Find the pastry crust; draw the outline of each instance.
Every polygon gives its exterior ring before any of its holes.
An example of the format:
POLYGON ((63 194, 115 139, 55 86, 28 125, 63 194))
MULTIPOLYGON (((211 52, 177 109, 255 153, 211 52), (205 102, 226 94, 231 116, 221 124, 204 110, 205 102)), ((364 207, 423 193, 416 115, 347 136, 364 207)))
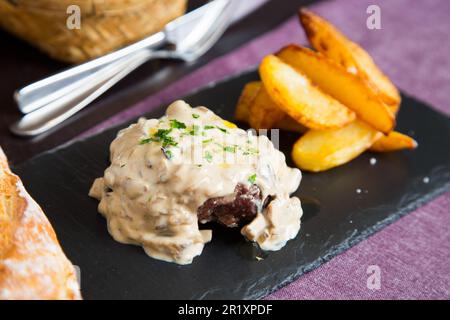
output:
POLYGON ((39 206, 25 190, 19 177, 12 173, 9 168, 6 157, 0 147, 0 300, 31 299, 81 299, 80 292, 74 268, 61 249, 52 226, 39 206))

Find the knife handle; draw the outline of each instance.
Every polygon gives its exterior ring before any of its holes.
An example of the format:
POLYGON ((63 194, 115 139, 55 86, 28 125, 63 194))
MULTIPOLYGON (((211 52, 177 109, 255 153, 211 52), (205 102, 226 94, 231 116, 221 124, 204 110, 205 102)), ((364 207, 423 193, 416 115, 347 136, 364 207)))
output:
POLYGON ((45 132, 53 128, 84 108, 89 104, 139 66, 151 59, 164 57, 165 52, 146 50, 142 50, 112 62, 102 68, 94 74, 79 80, 82 84, 73 91, 66 95, 42 107, 27 114, 11 126, 10 130, 17 135, 22 136, 34 136, 45 132))
POLYGON ((159 32, 148 37, 133 44, 111 53, 71 68, 29 85, 15 92, 14 97, 21 112, 26 114, 41 108, 70 93, 94 78, 105 66, 122 58, 133 54, 144 49, 153 49, 163 44, 166 40, 166 36, 164 32, 159 32))

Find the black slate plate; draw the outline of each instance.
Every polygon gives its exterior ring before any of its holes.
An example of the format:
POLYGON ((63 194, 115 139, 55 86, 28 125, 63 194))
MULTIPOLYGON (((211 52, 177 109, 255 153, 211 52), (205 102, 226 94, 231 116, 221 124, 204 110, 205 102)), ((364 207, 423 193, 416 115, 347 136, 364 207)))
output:
MULTIPOLYGON (((203 254, 195 259, 192 265, 180 266, 154 260, 146 256, 140 247, 116 243, 107 233, 105 221, 97 212, 97 202, 86 195, 94 178, 101 176, 108 163, 108 147, 119 128, 114 128, 93 137, 61 147, 30 160, 15 168, 33 197, 40 203, 54 226, 65 251, 74 264, 81 266, 82 292, 85 299, 123 298, 154 299, 260 298, 314 268, 446 190, 450 187, 450 120, 420 102, 404 96, 397 130, 413 135, 420 144, 418 150, 383 154, 366 154, 343 166, 320 174, 305 174, 297 195, 303 199, 304 214, 301 231, 295 240, 291 241, 281 251, 262 254, 240 236, 239 231, 214 227, 212 243, 206 245, 203 254), (369 163, 370 157, 377 157, 376 166, 369 163), (263 256, 260 262, 254 256, 263 256), (425 177, 429 179, 428 183, 423 182, 425 177)), ((251 72, 218 84, 194 94, 185 99, 193 105, 206 105, 225 118, 231 120, 236 101, 244 84, 257 78, 257 73, 251 72)), ((297 135, 281 133, 281 149, 289 156, 290 147, 297 135)), ((163 114, 165 106, 148 113, 147 117, 158 117, 163 114)))

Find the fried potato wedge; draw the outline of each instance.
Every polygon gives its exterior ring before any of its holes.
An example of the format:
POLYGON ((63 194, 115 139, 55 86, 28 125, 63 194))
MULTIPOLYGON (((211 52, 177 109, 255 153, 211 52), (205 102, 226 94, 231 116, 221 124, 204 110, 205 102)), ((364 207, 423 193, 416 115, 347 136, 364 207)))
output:
POLYGON ((416 141, 410 137, 404 134, 394 131, 392 131, 389 135, 383 136, 379 139, 371 146, 370 150, 377 152, 387 152, 400 150, 405 149, 415 149, 418 145, 416 141))
POLYGON ((251 127, 257 130, 260 129, 269 129, 274 128, 274 124, 278 121, 282 120, 285 116, 285 112, 272 100, 264 87, 262 87, 259 91, 250 108, 250 112, 249 123, 251 127))
POLYGON ((395 85, 391 81, 377 66, 371 57, 366 51, 356 44, 352 43, 351 47, 353 47, 352 52, 356 65, 357 75, 364 79, 385 104, 396 106, 397 109, 401 102, 401 97, 399 92, 395 85))
POLYGON ((397 89, 387 76, 379 69, 369 54, 357 44, 353 42, 338 30, 328 21, 308 10, 302 9, 299 13, 299 17, 308 39, 312 47, 345 68, 348 72, 356 74, 367 81, 372 90, 388 105, 393 106, 399 106, 401 98, 397 89))
POLYGON ((339 65, 330 59, 319 53, 306 48, 295 45, 289 45, 280 51, 277 56, 284 61, 304 74, 316 85, 324 92, 330 95, 354 111, 360 119, 371 125, 375 129, 384 133, 389 133, 395 125, 395 117, 391 110, 368 87, 364 81, 355 75, 348 72, 339 65))
POLYGON ((264 58, 259 69, 260 75, 266 90, 272 100, 285 112, 295 120, 308 128, 317 129, 323 129, 341 127, 349 123, 355 119, 355 113, 345 106, 330 96, 324 93, 312 84, 306 75, 292 67, 273 55, 269 55, 264 58))
POLYGON ((237 104, 235 112, 235 119, 239 121, 248 122, 250 114, 250 108, 262 86, 262 83, 259 81, 255 81, 246 84, 242 92, 237 104))
MULTIPOLYGON (((248 123, 250 122, 251 114, 251 107, 258 93, 262 86, 261 82, 256 81, 249 83, 245 86, 238 103, 235 113, 235 118, 236 120, 248 123)), ((271 128, 263 128, 268 129, 276 128, 280 129, 300 133, 304 133, 308 129, 297 122, 289 116, 283 112, 283 118, 275 122, 271 128)), ((274 102, 268 102, 272 104, 274 102)))
POLYGON ((315 172, 323 171, 346 163, 350 161, 371 147, 374 142, 383 135, 362 121, 357 120, 342 128, 322 130, 310 130, 299 139, 293 146, 292 155, 293 160, 298 167, 304 170, 315 172))
POLYGON ((388 105, 388 107, 394 115, 395 116, 396 116, 399 110, 400 106, 400 104, 390 104, 392 105, 388 105))
POLYGON ((304 133, 309 130, 307 128, 296 121, 293 118, 286 114, 284 118, 278 121, 274 124, 273 128, 276 128, 288 131, 299 133, 304 133))

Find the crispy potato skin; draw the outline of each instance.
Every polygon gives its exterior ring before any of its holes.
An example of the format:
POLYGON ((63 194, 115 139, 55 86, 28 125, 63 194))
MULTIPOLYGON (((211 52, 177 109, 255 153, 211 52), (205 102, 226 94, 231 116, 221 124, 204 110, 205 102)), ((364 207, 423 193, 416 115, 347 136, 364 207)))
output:
POLYGON ((394 131, 392 131, 389 135, 383 136, 379 139, 371 146, 370 151, 379 152, 387 152, 400 150, 407 149, 415 149, 418 145, 416 141, 410 137, 404 134, 394 131))
POLYGON ((336 99, 354 111, 360 119, 371 125, 375 129, 384 133, 389 133, 395 125, 395 117, 391 110, 369 89, 365 82, 355 75, 348 72, 340 66, 320 53, 295 45, 289 45, 281 50, 277 55, 281 59, 298 70, 302 72, 316 85, 323 91, 336 99))
POLYGON ((357 75, 366 81, 371 89, 380 97, 383 102, 398 109, 401 102, 401 96, 397 89, 387 76, 379 69, 369 54, 362 48, 355 43, 351 43, 349 46, 351 51, 352 51, 357 71, 357 75))
POLYGON ((388 105, 393 107, 393 109, 398 109, 401 99, 399 92, 390 80, 377 66, 369 54, 357 44, 353 42, 344 35, 329 22, 310 11, 302 8, 299 12, 300 22, 304 29, 311 46, 315 49, 342 66, 346 70, 357 75, 366 81, 371 89, 388 105))
MULTIPOLYGON (((257 95, 259 91, 262 87, 262 82, 256 81, 246 84, 241 94, 235 113, 235 119, 243 122, 250 123, 253 115, 251 115, 251 108, 257 95)), ((308 129, 297 122, 288 115, 283 112, 283 117, 279 120, 274 122, 272 127, 268 127, 263 129, 269 129, 276 128, 280 129, 300 133, 304 133, 308 129)), ((269 104, 273 105, 275 103, 270 100, 269 104)))
POLYGON ((303 170, 315 172, 324 171, 346 163, 355 158, 372 146, 373 143, 383 135, 360 120, 356 120, 342 128, 323 130, 310 130, 299 139, 294 145, 292 151, 292 156, 293 160, 298 167, 303 170))
POLYGON ((284 118, 278 121, 274 124, 274 128, 278 128, 284 130, 299 133, 304 133, 309 129, 299 123, 289 116, 290 115, 285 114, 284 118))
POLYGON ((311 129, 323 129, 341 127, 349 123, 355 119, 355 113, 345 106, 313 85, 309 79, 300 71, 295 69, 275 56, 269 55, 264 58, 259 69, 261 78, 269 96, 280 108, 299 123, 311 129))
POLYGON ((394 115, 396 117, 398 112, 400 108, 400 104, 390 104, 392 105, 387 105, 390 110, 394 115))
POLYGON ((285 117, 285 112, 272 100, 264 87, 262 87, 259 91, 250 108, 250 112, 249 123, 251 127, 257 130, 262 129, 269 129, 274 128, 275 123, 281 120, 285 117))
POLYGON ((259 81, 255 81, 246 84, 242 92, 235 110, 235 119, 239 121, 248 122, 250 115, 250 107, 257 95, 263 84, 259 81))

